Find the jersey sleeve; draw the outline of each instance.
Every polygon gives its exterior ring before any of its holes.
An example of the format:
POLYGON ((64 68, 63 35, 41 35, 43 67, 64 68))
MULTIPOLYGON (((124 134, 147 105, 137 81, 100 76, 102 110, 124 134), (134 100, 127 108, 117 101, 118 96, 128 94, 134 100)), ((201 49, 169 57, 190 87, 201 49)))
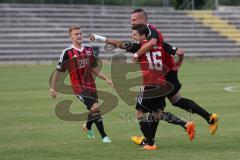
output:
POLYGON ((127 52, 134 53, 138 51, 141 47, 140 44, 136 43, 132 43, 132 47, 126 50, 127 52))
POLYGON ((162 42, 164 49, 168 54, 175 55, 176 54, 177 48, 172 46, 166 42, 162 42))
POLYGON ((156 38, 158 42, 159 40, 159 35, 157 31, 157 30, 150 28, 149 27, 150 32, 149 36, 146 38, 149 40, 153 38, 156 38))
POLYGON ((67 50, 63 50, 62 54, 61 55, 57 66, 56 69, 61 72, 65 72, 67 68, 67 62, 69 59, 69 57, 67 53, 67 50))

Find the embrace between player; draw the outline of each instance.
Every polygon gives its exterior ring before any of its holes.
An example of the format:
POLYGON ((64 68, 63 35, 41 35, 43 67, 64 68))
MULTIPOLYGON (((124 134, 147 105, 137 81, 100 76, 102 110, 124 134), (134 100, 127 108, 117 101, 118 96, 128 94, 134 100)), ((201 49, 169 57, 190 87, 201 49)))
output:
MULTIPOLYGON (((191 113, 195 113, 199 115, 204 118, 209 125, 210 132, 212 135, 216 132, 218 125, 218 118, 217 114, 213 113, 211 114, 209 113, 193 101, 189 99, 181 97, 180 93, 181 85, 178 79, 178 69, 181 65, 183 60, 183 52, 181 49, 177 49, 175 53, 179 56, 178 60, 174 61, 172 54, 165 54, 165 56, 158 56, 164 61, 163 63, 166 67, 168 71, 167 72, 164 77, 167 81, 171 83, 174 87, 173 91, 168 94, 167 93, 167 97, 172 104, 174 106, 178 107, 191 113)), ((142 56, 149 54, 149 50, 151 54, 151 49, 158 45, 169 45, 163 41, 163 37, 160 31, 159 31, 153 26, 148 24, 147 17, 147 13, 141 9, 137 9, 132 12, 131 17, 131 23, 133 28, 132 37, 134 37, 134 32, 136 33, 135 29, 137 30, 137 34, 141 36, 145 35, 147 42, 136 49, 136 45, 127 45, 131 47, 126 47, 119 41, 111 39, 104 37, 94 35, 90 36, 90 40, 99 39, 106 43, 113 44, 118 47, 130 51, 134 52, 133 61, 136 62, 140 60, 142 56), (139 33, 138 29, 133 27, 136 25, 139 27, 139 24, 143 24, 147 27, 149 32, 145 32, 139 33)), ((146 136, 144 137, 133 136, 132 139, 136 144, 142 144, 146 136)), ((167 51, 172 50, 166 48, 167 51)))
MULTIPOLYGON (((194 122, 185 122, 170 113, 163 111, 165 107, 165 96, 169 99, 171 103, 175 106, 190 112, 198 114, 206 120, 209 125, 211 135, 216 132, 218 124, 218 118, 216 114, 210 114, 193 101, 189 99, 181 97, 179 92, 181 85, 178 79, 177 72, 182 63, 183 57, 183 50, 175 48, 164 42, 162 34, 153 26, 148 24, 147 19, 147 15, 145 11, 141 9, 137 9, 131 13, 131 22, 133 27, 132 38, 141 42, 138 44, 125 44, 119 41, 108 39, 104 37, 93 35, 92 38, 98 38, 107 43, 112 42, 118 47, 134 53, 133 60, 135 62, 140 62, 141 68, 143 72, 148 71, 148 74, 151 74, 152 79, 147 79, 150 77, 142 77, 145 81, 142 89, 138 97, 138 101, 136 107, 140 127, 144 137, 133 136, 132 139, 136 144, 145 144, 143 148, 148 150, 157 149, 154 140, 159 120, 162 119, 170 123, 180 125, 185 128, 191 140, 194 138, 194 122), (173 90, 165 95, 161 96, 154 91, 155 96, 151 97, 148 96, 151 90, 157 91, 164 84, 165 80, 173 85, 173 90), (173 58, 175 54, 180 58, 175 62, 173 58), (166 72, 162 72, 165 67, 166 72)), ((91 127, 93 123, 95 123, 102 137, 102 141, 107 143, 111 142, 104 130, 102 119, 98 103, 98 98, 96 90, 95 82, 92 76, 92 73, 104 80, 110 85, 112 86, 112 82, 106 75, 99 71, 93 52, 92 47, 82 46, 82 34, 79 27, 73 26, 69 28, 69 33, 73 44, 68 48, 64 50, 60 58, 59 63, 53 77, 50 92, 51 96, 55 98, 57 93, 57 89, 56 85, 62 72, 69 71, 72 86, 74 93, 87 107, 90 110, 86 125, 83 127, 89 138, 94 138, 94 137, 91 127)))

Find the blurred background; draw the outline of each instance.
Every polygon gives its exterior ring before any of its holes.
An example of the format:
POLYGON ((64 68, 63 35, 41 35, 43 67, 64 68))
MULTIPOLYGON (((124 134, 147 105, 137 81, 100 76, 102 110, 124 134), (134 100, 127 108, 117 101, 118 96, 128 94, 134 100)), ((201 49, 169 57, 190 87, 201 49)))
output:
MULTIPOLYGON (((105 52, 101 43, 91 43, 87 39, 87 33, 94 33, 113 38, 124 40, 129 40, 131 35, 130 14, 133 9, 142 8, 146 10, 149 15, 149 22, 157 27, 163 34, 166 41, 178 47, 183 47, 188 57, 233 57, 240 56, 240 0, 143 0, 0 0, 0 63, 33 62, 43 62, 56 61, 63 49, 67 47, 70 43, 67 30, 70 25, 77 25, 81 26, 84 33, 85 43, 89 43, 93 46, 97 55, 102 58, 110 58, 112 55, 105 52)), ((114 53, 119 53, 121 50, 115 50, 114 53)))

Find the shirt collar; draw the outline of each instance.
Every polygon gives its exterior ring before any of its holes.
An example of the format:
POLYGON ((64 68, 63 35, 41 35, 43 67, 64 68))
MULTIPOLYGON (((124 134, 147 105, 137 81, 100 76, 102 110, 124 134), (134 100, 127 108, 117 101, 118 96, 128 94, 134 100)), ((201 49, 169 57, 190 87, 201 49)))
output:
POLYGON ((74 47, 73 44, 70 46, 78 51, 82 52, 84 50, 84 46, 82 45, 81 44, 81 49, 74 47))

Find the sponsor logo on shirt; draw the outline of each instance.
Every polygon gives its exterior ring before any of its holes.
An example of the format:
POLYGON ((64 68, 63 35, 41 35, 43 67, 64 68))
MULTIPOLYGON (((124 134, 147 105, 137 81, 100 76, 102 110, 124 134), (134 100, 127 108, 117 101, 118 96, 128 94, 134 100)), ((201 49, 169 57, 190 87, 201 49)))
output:
POLYGON ((78 66, 79 68, 83 68, 87 66, 89 63, 89 59, 82 59, 78 60, 78 66))

